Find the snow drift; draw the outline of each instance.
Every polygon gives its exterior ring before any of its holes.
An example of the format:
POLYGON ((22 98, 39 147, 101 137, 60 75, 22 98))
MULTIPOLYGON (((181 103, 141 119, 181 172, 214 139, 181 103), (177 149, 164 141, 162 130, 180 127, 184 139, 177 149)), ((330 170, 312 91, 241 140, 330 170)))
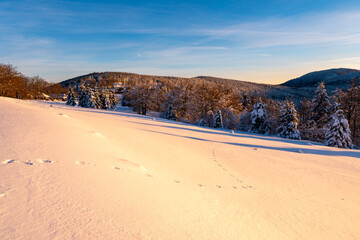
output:
POLYGON ((275 137, 205 128, 123 112, 87 109, 66 106, 61 104, 0 98, 0 239, 277 239, 360 239, 360 230, 357 223, 360 218, 360 152, 329 147, 306 141, 287 140, 275 137))

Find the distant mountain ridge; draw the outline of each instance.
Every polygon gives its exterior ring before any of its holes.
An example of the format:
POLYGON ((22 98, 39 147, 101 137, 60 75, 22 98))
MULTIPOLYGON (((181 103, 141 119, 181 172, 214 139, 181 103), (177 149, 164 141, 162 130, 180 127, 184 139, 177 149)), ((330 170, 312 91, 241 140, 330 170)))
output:
POLYGON ((319 82, 323 81, 327 88, 344 88, 348 87, 352 79, 360 78, 360 70, 344 68, 337 68, 331 69, 311 72, 302 76, 288 81, 280 85, 299 88, 308 87, 306 88, 312 87, 316 87, 319 82))

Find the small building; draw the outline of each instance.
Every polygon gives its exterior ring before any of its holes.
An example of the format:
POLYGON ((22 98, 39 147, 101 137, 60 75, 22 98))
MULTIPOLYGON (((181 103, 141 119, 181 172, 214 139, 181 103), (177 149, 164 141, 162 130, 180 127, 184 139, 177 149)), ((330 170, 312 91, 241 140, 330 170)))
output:
POLYGON ((44 93, 42 93, 36 97, 39 99, 46 100, 48 100, 50 99, 50 96, 44 93))

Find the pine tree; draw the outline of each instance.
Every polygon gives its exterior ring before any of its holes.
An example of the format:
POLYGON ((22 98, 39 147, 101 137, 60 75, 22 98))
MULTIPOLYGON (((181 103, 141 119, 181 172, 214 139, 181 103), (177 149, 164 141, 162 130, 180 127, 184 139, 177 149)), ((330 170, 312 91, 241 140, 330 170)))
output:
POLYGON ((214 122, 213 127, 216 128, 223 128, 223 123, 221 114, 221 110, 217 110, 214 118, 214 122))
POLYGON ((261 99, 259 99, 253 107, 254 109, 251 113, 251 124, 250 131, 256 133, 264 134, 268 134, 270 129, 269 127, 268 120, 267 122, 268 115, 266 109, 265 110, 266 105, 264 105, 261 101, 261 99))
POLYGON ((117 105, 116 100, 116 99, 115 95, 114 90, 110 90, 109 92, 110 108, 110 109, 115 110, 116 108, 116 103, 117 105))
POLYGON ((81 83, 78 88, 78 93, 79 91, 78 98, 78 105, 81 107, 87 107, 85 108, 89 107, 88 104, 88 88, 82 83, 81 83))
POLYGON ((111 108, 111 104, 110 99, 109 90, 107 89, 99 91, 101 92, 99 96, 101 105, 101 109, 109 109, 111 108))
POLYGON ((310 113, 310 119, 315 121, 319 129, 326 125, 326 121, 327 122, 331 104, 330 103, 330 98, 328 97, 324 82, 320 82, 315 93, 315 97, 312 100, 311 108, 310 113))
POLYGON ((95 108, 97 109, 101 109, 102 106, 100 96, 100 92, 98 87, 97 84, 94 88, 94 89, 93 93, 94 91, 95 103, 95 108))
POLYGON ((70 85, 69 88, 67 96, 67 100, 66 105, 74 106, 76 105, 74 92, 72 87, 70 85))
POLYGON ((101 108, 101 104, 98 90, 97 89, 97 88, 92 89, 88 88, 87 90, 87 94, 88 104, 87 104, 89 108, 99 109, 101 108))
POLYGON ((335 106, 336 110, 331 116, 329 121, 327 125, 325 136, 325 144, 329 146, 332 146, 340 148, 352 148, 351 133, 348 122, 344 115, 343 111, 340 108, 340 104, 336 103, 335 102, 335 106))
POLYGON ((299 130, 298 129, 298 121, 299 121, 296 109, 295 108, 294 103, 291 101, 286 100, 286 101, 283 105, 281 110, 280 111, 280 115, 279 117, 280 121, 280 125, 277 129, 278 132, 280 137, 291 139, 301 139, 299 130))

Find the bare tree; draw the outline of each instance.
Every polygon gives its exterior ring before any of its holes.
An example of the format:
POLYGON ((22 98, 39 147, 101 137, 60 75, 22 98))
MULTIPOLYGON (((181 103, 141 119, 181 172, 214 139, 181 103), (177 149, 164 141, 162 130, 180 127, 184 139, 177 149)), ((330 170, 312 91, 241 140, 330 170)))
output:
POLYGON ((354 79, 351 81, 351 85, 349 89, 345 90, 338 90, 338 92, 336 96, 342 107, 345 116, 348 121, 350 126, 352 139, 355 145, 359 145, 360 143, 359 135, 360 129, 360 115, 360 79, 354 79))
POLYGON ((25 77, 19 72, 17 71, 15 67, 9 64, 0 64, 0 96, 11 97, 22 98, 26 97, 26 87, 27 81, 25 77))
POLYGON ((156 88, 153 84, 147 83, 143 83, 133 87, 129 90, 129 94, 128 99, 129 97, 130 105, 133 107, 134 111, 138 112, 139 114, 146 115, 147 111, 152 107, 153 107, 155 103, 154 104, 155 100, 154 95, 156 88))

